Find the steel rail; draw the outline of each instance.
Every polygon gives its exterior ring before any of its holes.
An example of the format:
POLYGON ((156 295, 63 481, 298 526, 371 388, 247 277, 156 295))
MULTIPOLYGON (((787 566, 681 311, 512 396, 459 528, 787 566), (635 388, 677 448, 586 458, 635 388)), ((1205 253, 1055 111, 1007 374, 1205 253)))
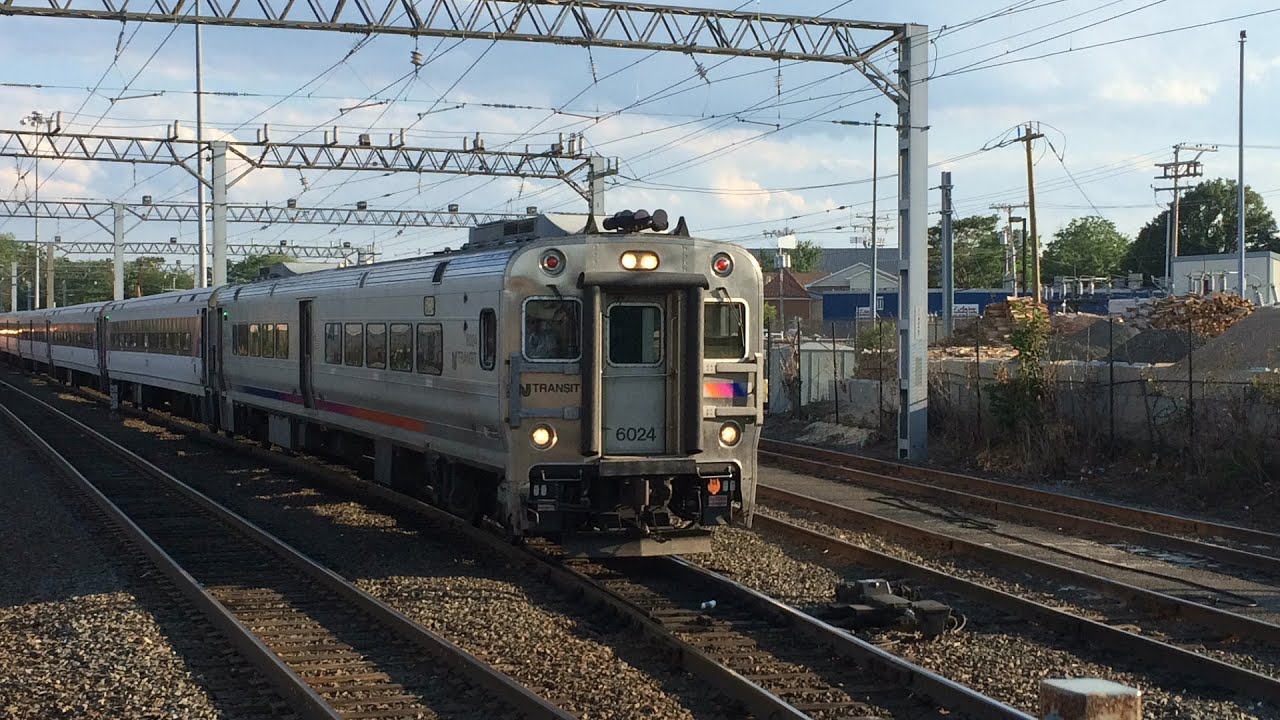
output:
MULTIPOLYGON (((641 607, 600 585, 588 576, 541 553, 520 548, 445 511, 391 489, 336 470, 225 437, 197 425, 160 413, 123 409, 128 414, 140 416, 217 447, 253 457, 299 476, 310 478, 336 492, 366 502, 382 503, 417 515, 434 524, 467 534, 475 542, 568 594, 578 596, 639 628, 645 638, 669 649, 681 668, 707 681, 754 716, 762 718, 807 718, 788 702, 720 662, 697 646, 675 635, 641 607)), ((826 646, 836 654, 862 663, 879 675, 951 709, 969 712, 976 717, 1009 720, 1032 720, 1031 716, 890 654, 841 630, 755 591, 682 560, 671 559, 672 572, 689 574, 720 587, 722 597, 736 597, 773 617, 783 617, 805 637, 826 646)), ((81 391, 101 404, 100 393, 81 391)))
POLYGON ((1121 504, 1085 498, 973 476, 888 461, 832 450, 762 438, 760 445, 762 450, 779 454, 801 453, 854 469, 863 470, 881 475, 916 480, 970 493, 982 493, 1074 511, 1083 510, 1117 523, 1140 524, 1168 533, 1180 533, 1210 539, 1224 539, 1248 545, 1280 549, 1280 534, 1215 521, 1172 514, 1121 504))
POLYGON ((1072 614, 1016 595, 861 546, 763 513, 757 513, 754 519, 756 529, 779 534, 810 545, 832 555, 885 571, 924 580, 938 587, 1038 623, 1067 637, 1076 637, 1144 662, 1157 665, 1195 682, 1228 689, 1275 703, 1280 703, 1280 680, 1153 639, 1072 614))
POLYGON ((924 543, 978 559, 1000 567, 1018 568, 1037 577, 1052 577, 1094 589, 1155 613, 1178 618, 1207 627, 1232 633, 1245 638, 1280 643, 1280 626, 1115 580, 994 547, 786 490, 761 484, 758 488, 758 499, 783 503, 815 512, 841 524, 849 525, 907 542, 924 543))
POLYGON ((1123 523, 1177 526, 1203 537, 1214 537, 1215 528, 1223 532, 1217 536, 1255 544, 1263 544, 1280 549, 1280 535, 1153 512, 981 479, 879 461, 808 446, 761 440, 760 460, 783 468, 806 467, 805 472, 818 473, 888 492, 908 494, 960 505, 996 518, 1034 522, 1055 529, 1068 529, 1104 538, 1176 550, 1244 568, 1259 570, 1280 575, 1280 558, 1150 530, 1123 523), (1113 522, 1012 502, 1010 497, 1042 502, 1073 511, 1094 512, 1113 518, 1113 522), (883 474, 880 469, 928 479, 921 481, 883 474), (849 463, 862 463, 875 470, 851 467, 849 463), (934 483, 951 484, 965 489, 955 489, 934 483))
MULTIPOLYGON (((364 592, 340 576, 303 555, 289 545, 73 417, 1 379, 0 388, 23 396, 39 408, 77 430, 99 445, 231 527, 338 596, 342 601, 356 607, 399 636, 444 662, 455 672, 506 702, 525 717, 570 720, 576 717, 532 692, 459 646, 417 623, 380 600, 364 592)), ((41 438, 40 445, 64 470, 93 489, 94 493, 110 504, 109 513, 124 520, 131 534, 136 534, 159 553, 160 563, 179 573, 183 583, 194 586, 198 603, 212 603, 221 611, 215 621, 225 624, 227 617, 274 661, 263 670, 279 665, 288 675, 277 675, 277 679, 301 683, 311 694, 302 693, 296 688, 282 687, 292 696, 305 697, 312 706, 317 701, 330 712, 314 717, 337 718, 343 717, 290 669, 157 545, 69 462, 41 438)), ((9 409, 0 404, 3 415, 22 425, 31 436, 39 437, 9 409)))

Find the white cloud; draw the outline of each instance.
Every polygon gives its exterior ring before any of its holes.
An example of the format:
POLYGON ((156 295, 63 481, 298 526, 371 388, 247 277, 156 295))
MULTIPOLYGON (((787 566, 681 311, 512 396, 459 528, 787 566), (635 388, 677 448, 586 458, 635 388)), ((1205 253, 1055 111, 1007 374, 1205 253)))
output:
POLYGON ((1102 83, 1097 91, 1097 97, 1105 101, 1133 105, 1153 105, 1196 106, 1209 104, 1220 84, 1215 77, 1205 74, 1184 74, 1172 77, 1156 78, 1142 78, 1126 75, 1114 77, 1102 83))

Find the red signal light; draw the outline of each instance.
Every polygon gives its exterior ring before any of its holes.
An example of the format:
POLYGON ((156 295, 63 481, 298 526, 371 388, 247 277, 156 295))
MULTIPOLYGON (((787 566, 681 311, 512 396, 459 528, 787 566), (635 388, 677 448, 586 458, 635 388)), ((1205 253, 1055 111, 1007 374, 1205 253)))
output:
POLYGON ((720 253, 713 258, 712 265, 712 269, 715 274, 722 277, 729 275, 733 269, 733 263, 731 257, 724 253, 720 253))

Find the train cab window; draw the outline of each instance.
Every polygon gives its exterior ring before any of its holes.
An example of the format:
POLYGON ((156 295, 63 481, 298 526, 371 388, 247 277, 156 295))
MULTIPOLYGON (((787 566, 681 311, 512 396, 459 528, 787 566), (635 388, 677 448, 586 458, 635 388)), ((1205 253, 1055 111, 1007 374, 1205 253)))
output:
POLYGON ((260 337, 259 332, 259 324, 253 323, 248 325, 248 344, 250 357, 260 357, 261 353, 260 337))
POLYGON ((746 353, 744 328, 745 324, 745 305, 737 302, 717 302, 704 305, 704 357, 711 359, 742 359, 746 353))
POLYGON ((287 324, 280 323, 275 326, 276 332, 275 355, 277 359, 289 359, 289 329, 287 324))
POLYGON ((615 304, 610 307, 608 313, 608 360, 611 365, 655 366, 662 364, 663 332, 662 308, 654 305, 615 304))
POLYGON ((341 324, 337 323, 325 323, 325 362, 329 364, 341 364, 343 357, 343 351, 341 329, 341 324))
POLYGON ((264 358, 274 358, 276 341, 274 324, 261 324, 259 334, 260 356, 264 358))
POLYGON ((497 338, 496 312, 491 309, 483 309, 480 315, 480 324, 481 344, 480 363, 482 368, 486 370, 492 370, 495 366, 497 338))
POLYGON ((394 371, 409 372, 413 371, 413 332, 412 325, 408 323, 391 323, 389 338, 390 343, 389 362, 390 369, 394 371))
POLYGON ((344 338, 343 351, 344 364, 350 366, 362 366, 364 361, 364 326, 359 323, 347 323, 344 328, 345 334, 344 338))
POLYGON ((416 352, 417 372, 422 374, 441 375, 443 368, 443 339, 442 326, 437 323, 418 323, 417 328, 417 348, 416 352))
POLYGON ((366 366, 375 369, 386 369, 387 349, 386 325, 382 323, 371 323, 366 325, 366 366))
POLYGON ((526 301, 524 307, 523 338, 524 357, 529 360, 556 361, 576 361, 580 355, 580 302, 575 299, 545 298, 534 298, 526 301))

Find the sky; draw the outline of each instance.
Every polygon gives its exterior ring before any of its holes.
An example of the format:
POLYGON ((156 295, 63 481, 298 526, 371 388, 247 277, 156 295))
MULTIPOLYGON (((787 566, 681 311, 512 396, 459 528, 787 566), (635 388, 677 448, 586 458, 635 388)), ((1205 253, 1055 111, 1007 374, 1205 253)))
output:
MULTIPOLYGON (((250 143, 265 123, 274 141, 318 142, 335 125, 347 141, 367 132, 376 143, 403 129, 410 146, 459 148, 479 132, 487 148, 542 151, 563 134, 580 133, 586 147, 619 163, 605 194, 607 211, 644 208, 686 217, 693 234, 766 247, 766 232, 785 230, 834 248, 863 240, 872 205, 873 129, 831 121, 894 122, 896 108, 855 70, 842 65, 491 41, 356 35, 320 31, 206 27, 202 39, 205 134, 250 143), (416 73, 409 57, 415 49, 425 60, 416 73)), ((958 214, 994 214, 991 205, 1027 202, 1025 153, 1015 128, 1032 121, 1046 137, 1033 145, 1040 234, 1049 237, 1076 216, 1102 215, 1131 237, 1159 213, 1169 194, 1157 196, 1156 163, 1171 161, 1177 143, 1215 143, 1219 149, 1202 157, 1206 178, 1237 176, 1238 33, 1245 29, 1245 179, 1270 203, 1280 203, 1280 70, 1280 6, 1258 0, 896 0, 767 0, 703 2, 698 6, 928 25, 931 40, 928 129, 929 185, 936 188, 943 170, 951 171, 958 214)), ((176 119, 188 137, 195 127, 195 40, 193 26, 0 16, 0 130, 15 130, 30 111, 61 112, 66 131, 159 138, 176 119)), ((586 212, 586 201, 561 181, 402 173, 255 170, 230 188, 231 203, 345 208, 364 200, 371 208, 519 212, 532 205, 544 211, 586 212)), ((46 160, 41 163, 40 199, 195 201, 195 180, 180 167, 46 160)), ((462 230, 236 224, 229 226, 231 242, 375 245, 383 259, 409 257, 466 241, 462 230)), ((879 130, 878 215, 892 218, 897 204, 895 131, 879 130)), ((35 190, 31 159, 0 158, 0 198, 26 200, 35 190)), ((44 220, 41 239, 108 240, 110 235, 92 222, 44 220)), ((129 240, 195 240, 196 225, 149 222, 130 228, 129 240)), ((35 230, 30 219, 0 217, 0 230, 28 240, 35 230)), ((936 222, 941 196, 930 192, 930 223, 936 222)), ((886 72, 895 68, 892 52, 875 61, 886 72)))

